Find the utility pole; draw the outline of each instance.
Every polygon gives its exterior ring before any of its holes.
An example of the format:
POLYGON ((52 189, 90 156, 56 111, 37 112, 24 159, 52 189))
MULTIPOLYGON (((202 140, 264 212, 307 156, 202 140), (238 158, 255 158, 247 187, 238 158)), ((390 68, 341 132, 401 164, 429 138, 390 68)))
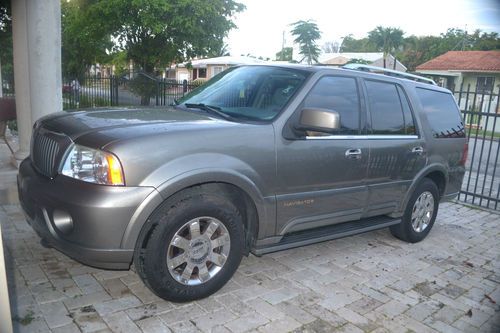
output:
POLYGON ((285 40, 285 32, 283 29, 282 36, 282 50, 281 48, 280 58, 278 60, 282 61, 284 60, 284 56, 285 40))
POLYGON ((282 34, 282 52, 283 52, 285 45, 285 31, 283 31, 282 34))

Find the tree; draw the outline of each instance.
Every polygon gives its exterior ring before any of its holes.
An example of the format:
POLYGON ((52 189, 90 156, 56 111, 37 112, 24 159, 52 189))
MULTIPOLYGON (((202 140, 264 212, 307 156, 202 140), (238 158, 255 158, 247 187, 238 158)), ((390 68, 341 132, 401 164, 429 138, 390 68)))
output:
MULTIPOLYGON (((224 45, 223 41, 229 31, 235 27, 232 16, 246 7, 232 0, 180 0, 176 1, 156 0, 73 0, 68 2, 63 2, 63 61, 67 72, 74 75, 90 64, 104 60, 111 53, 126 51, 127 59, 133 61, 136 67, 148 75, 154 74, 155 69, 165 68, 175 62, 179 62, 199 56, 206 56, 212 52, 220 52, 224 45)), ((141 96, 142 103, 148 104, 151 96, 141 96)))
POLYGON ((350 34, 345 37, 344 38, 341 46, 339 51, 346 52, 375 52, 378 50, 368 38, 355 39, 352 34, 350 34))
POLYGON ((317 63, 320 52, 320 50, 316 42, 321 37, 321 33, 318 28, 316 23, 310 20, 305 21, 301 20, 291 24, 293 28, 291 32, 293 36, 295 36, 294 42, 298 44, 300 49, 299 53, 303 56, 302 61, 307 58, 307 62, 310 66, 313 63, 317 63))
POLYGON ((12 26, 11 11, 10 0, 0 0, 0 72, 0 79, 0 91, 2 88, 2 79, 13 83, 13 61, 12 26))
POLYGON ((279 61, 292 61, 293 59, 293 48, 291 47, 284 47, 282 50, 276 53, 276 60, 279 61))
POLYGON ((108 56, 108 51, 112 49, 114 44, 111 39, 112 29, 102 24, 99 17, 94 15, 92 11, 93 1, 87 0, 75 0, 71 1, 61 1, 62 54, 62 72, 64 77, 69 78, 81 78, 89 67, 90 65, 110 61, 111 57, 108 56))
POLYGON ((323 52, 328 53, 339 53, 340 51, 340 46, 338 42, 336 41, 327 41, 329 42, 325 42, 322 47, 323 52))
POLYGON ((357 58, 353 58, 349 60, 346 64, 362 64, 367 65, 371 64, 371 62, 363 59, 357 58))
MULTIPOLYGON (((99 0, 91 7, 91 13, 100 19, 101 23, 112 31, 113 39, 117 41, 113 50, 126 50, 128 57, 147 74, 153 73, 155 68, 164 68, 174 62, 180 62, 198 56, 206 56, 211 50, 220 49, 229 30, 235 27, 231 19, 234 14, 243 10, 244 6, 232 0, 188 1, 142 0, 131 1, 121 0, 99 0)), ((142 104, 149 104, 150 96, 141 96, 142 104)))
MULTIPOLYGON (((377 26, 376 28, 368 33, 368 39, 377 47, 378 51, 384 51, 383 60, 384 68, 386 68, 386 59, 389 53, 394 51, 402 44, 404 32, 400 29, 397 28, 377 26)), ((396 58, 394 64, 394 70, 396 66, 396 58)))
POLYGON ((212 49, 208 50, 208 51, 206 56, 210 58, 215 57, 230 56, 230 53, 228 49, 229 48, 228 44, 222 43, 222 44, 217 46, 212 49))
POLYGON ((100 17, 100 22, 111 30, 113 38, 117 41, 113 49, 126 50, 129 58, 142 68, 146 73, 152 73, 155 67, 165 67, 175 61, 183 61, 187 58, 207 55, 210 50, 220 50, 227 33, 235 26, 231 19, 234 14, 243 10, 244 6, 232 0, 188 1, 142 0, 131 1, 121 0, 97 0, 91 9, 92 14, 100 17))

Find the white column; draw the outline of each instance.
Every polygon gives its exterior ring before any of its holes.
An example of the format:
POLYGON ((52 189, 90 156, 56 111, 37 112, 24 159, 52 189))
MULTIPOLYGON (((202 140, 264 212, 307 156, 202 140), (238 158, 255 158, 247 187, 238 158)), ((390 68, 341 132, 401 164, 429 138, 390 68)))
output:
POLYGON ((8 290, 6 272, 4 257, 3 244, 2 233, 0 227, 0 332, 11 333, 12 331, 12 323, 10 307, 8 290))
POLYGON ((13 27, 14 75, 16 91, 16 105, 19 135, 19 149, 16 153, 15 159, 19 161, 28 155, 32 125, 39 118, 45 115, 62 110, 61 47, 61 21, 60 0, 39 1, 35 0, 11 0, 13 27))
POLYGON ((20 160, 29 153, 29 145, 31 130, 31 103, 29 77, 27 25, 26 0, 11 0, 11 7, 12 12, 13 50, 14 76, 16 99, 16 103, 17 121, 19 137, 19 149, 16 153, 16 159, 20 160))

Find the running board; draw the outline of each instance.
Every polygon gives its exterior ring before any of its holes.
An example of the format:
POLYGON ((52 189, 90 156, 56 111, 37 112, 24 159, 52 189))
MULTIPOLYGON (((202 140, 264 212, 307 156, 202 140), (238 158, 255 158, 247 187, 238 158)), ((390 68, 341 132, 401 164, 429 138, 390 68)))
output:
POLYGON ((251 251, 256 256, 302 246, 326 241, 354 235, 379 229, 398 224, 401 222, 401 218, 390 218, 386 216, 379 216, 370 218, 342 223, 313 229, 290 233, 283 236, 279 242, 261 247, 255 248, 251 251))

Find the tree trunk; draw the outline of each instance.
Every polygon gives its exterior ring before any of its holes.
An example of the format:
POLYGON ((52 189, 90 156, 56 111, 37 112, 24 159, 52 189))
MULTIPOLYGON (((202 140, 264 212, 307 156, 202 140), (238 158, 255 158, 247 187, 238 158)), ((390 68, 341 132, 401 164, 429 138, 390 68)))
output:
MULTIPOLYGON (((149 106, 150 104, 150 100, 152 96, 148 89, 145 89, 145 90, 141 96, 141 105, 144 106, 149 106)), ((149 75, 153 75, 154 70, 154 66, 150 64, 144 63, 143 66, 144 72, 149 75)), ((144 77, 147 79, 145 81, 149 83, 149 79, 148 77, 144 77)))
POLYGON ((394 57, 393 66, 393 70, 396 70, 397 61, 396 57, 394 57))
POLYGON ((147 95, 148 96, 145 95, 141 96, 141 105, 144 106, 149 106, 150 104, 150 100, 151 96, 147 95))

